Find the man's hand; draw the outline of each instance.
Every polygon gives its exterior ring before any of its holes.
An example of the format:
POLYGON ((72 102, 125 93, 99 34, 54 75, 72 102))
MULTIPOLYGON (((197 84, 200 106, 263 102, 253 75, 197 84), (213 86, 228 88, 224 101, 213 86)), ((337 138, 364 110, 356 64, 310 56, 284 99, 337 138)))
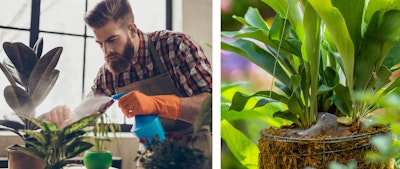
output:
POLYGON ((136 115, 157 115, 175 120, 179 118, 180 114, 181 105, 181 101, 179 97, 175 95, 165 95, 149 96, 142 93, 138 91, 133 91, 123 96, 119 99, 118 104, 122 111, 128 118, 132 117, 136 115))
POLYGON ((46 121, 55 123, 61 128, 63 128, 73 122, 73 120, 71 117, 71 111, 67 106, 63 105, 62 106, 58 106, 52 109, 51 111, 47 112, 44 116, 44 118, 46 121))

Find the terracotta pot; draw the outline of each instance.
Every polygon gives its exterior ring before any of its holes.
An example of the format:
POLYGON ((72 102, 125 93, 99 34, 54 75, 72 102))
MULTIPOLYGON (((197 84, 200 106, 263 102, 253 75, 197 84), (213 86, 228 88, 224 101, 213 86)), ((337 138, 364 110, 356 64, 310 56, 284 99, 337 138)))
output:
POLYGON ((84 153, 84 157, 83 160, 84 164, 87 169, 107 169, 111 167, 112 163, 112 155, 110 151, 87 151, 84 153))
POLYGON ((9 148, 7 148, 8 156, 8 169, 44 169, 45 167, 45 162, 35 157, 28 155, 17 150, 13 150, 9 148))
POLYGON ((313 167, 319 169, 327 169, 329 162, 334 161, 345 164, 352 160, 356 161, 358 169, 370 168, 379 169, 387 169, 391 168, 391 163, 383 164, 373 164, 365 160, 365 151, 370 150, 374 150, 374 147, 369 142, 371 137, 378 135, 387 133, 387 130, 379 130, 372 132, 365 133, 342 137, 336 137, 300 138, 296 138, 288 136, 283 136, 270 134, 266 130, 262 132, 259 142, 259 147, 260 151, 259 158, 259 169, 288 169, 309 167, 313 167))

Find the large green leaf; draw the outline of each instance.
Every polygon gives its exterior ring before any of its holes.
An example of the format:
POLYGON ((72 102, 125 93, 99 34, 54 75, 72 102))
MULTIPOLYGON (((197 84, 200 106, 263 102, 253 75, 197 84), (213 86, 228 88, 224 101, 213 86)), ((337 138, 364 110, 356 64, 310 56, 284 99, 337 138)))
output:
POLYGON ((92 115, 87 116, 67 126, 63 129, 64 134, 67 135, 77 130, 80 130, 88 126, 89 125, 94 124, 94 123, 97 119, 100 116, 96 114, 92 114, 92 115))
POLYGON ((289 111, 279 111, 275 113, 274 113, 273 117, 277 117, 285 119, 295 123, 295 124, 299 126, 303 126, 301 122, 299 120, 299 116, 298 118, 297 114, 295 114, 289 111))
POLYGON ((221 121, 221 137, 225 142, 230 150, 233 154, 238 160, 238 161, 246 167, 250 169, 257 169, 258 163, 258 154, 260 153, 258 148, 256 144, 255 144, 247 137, 241 132, 235 128, 227 121, 223 119, 221 121))
POLYGON ((262 48, 255 44, 255 43, 248 40, 239 39, 231 43, 229 43, 221 42, 221 47, 222 49, 236 53, 245 58, 256 64, 261 68, 272 74, 280 81, 286 85, 290 85, 290 80, 287 74, 283 68, 278 64, 275 64, 276 60, 274 56, 273 56, 262 48))
POLYGON ((342 15, 345 20, 346 25, 350 36, 353 42, 354 46, 359 46, 362 36, 361 38, 362 32, 362 27, 364 11, 365 1, 363 0, 332 0, 332 3, 334 7, 338 8, 338 9, 342 15))
MULTIPOLYGON (((310 98, 310 111, 308 116, 311 117, 307 122, 302 124, 310 125, 315 121, 318 111, 318 104, 317 99, 319 79, 319 74, 321 51, 322 33, 321 27, 322 23, 321 19, 313 8, 307 7, 308 3, 306 3, 306 7, 304 11, 304 17, 305 39, 304 43, 302 47, 303 51, 303 59, 309 62, 309 64, 303 64, 308 66, 307 76, 309 80, 309 86, 305 86, 305 91, 309 88, 310 92, 309 98, 310 98)), ((308 97, 307 92, 303 92, 306 98, 308 97)), ((307 85, 308 83, 302 83, 307 85)), ((302 80, 307 79, 306 77, 302 80)))
POLYGON ((337 84, 334 89, 336 94, 336 95, 331 96, 329 99, 333 100, 332 101, 340 111, 344 115, 353 117, 353 113, 354 113, 352 109, 353 103, 350 92, 348 88, 340 84, 337 84))
POLYGON ((67 147, 67 148, 65 152, 65 157, 68 159, 74 157, 87 150, 94 146, 90 143, 85 141, 77 140, 73 142, 67 147))
POLYGON ((376 73, 377 77, 373 79, 374 81, 373 80, 374 85, 373 89, 376 91, 377 91, 383 88, 388 84, 391 82, 390 77, 392 74, 392 73, 387 67, 383 66, 381 66, 377 71, 376 73))
POLYGON ((22 43, 18 42, 16 43, 4 42, 3 45, 4 50, 6 53, 8 57, 12 62, 17 70, 18 70, 20 78, 25 86, 27 86, 30 75, 38 59, 34 51, 29 47, 22 43))
POLYGON ((300 1, 296 0, 261 0, 264 2, 274 9, 278 14, 284 18, 288 18, 294 27, 294 29, 296 33, 299 37, 297 38, 301 40, 302 42, 304 38, 303 17, 303 13, 301 8, 300 1))
POLYGON ((0 63, 0 68, 3 72, 10 83, 11 85, 16 86, 16 82, 17 82, 22 85, 22 83, 20 79, 19 78, 18 72, 16 71, 15 67, 12 67, 15 65, 9 64, 6 60, 8 59, 5 59, 4 65, 0 63))
POLYGON ((381 11, 384 12, 390 10, 400 10, 400 1, 396 0, 369 0, 369 2, 367 8, 365 12, 365 18, 364 16, 365 23, 369 23, 372 17, 377 11, 381 11))
POLYGON ((26 130, 22 129, 24 130, 19 130, 23 133, 25 133, 31 137, 35 138, 38 142, 45 143, 47 142, 46 138, 44 136, 41 132, 42 131, 30 130, 26 130))
POLYGON ((53 80, 54 75, 52 77, 52 75, 57 64, 59 60, 63 48, 61 47, 56 47, 58 48, 54 48, 44 55, 44 56, 40 58, 38 62, 33 69, 30 77, 29 82, 28 92, 31 96, 33 92, 45 92, 43 91, 39 91, 40 86, 43 82, 41 81, 46 81, 53 80))
POLYGON ((400 63, 400 57, 397 56, 400 56, 400 42, 398 42, 397 45, 392 48, 384 59, 383 63, 381 64, 388 67, 389 68, 391 68, 396 65, 400 63))
POLYGON ((34 116, 35 114, 35 107, 31 98, 26 91, 17 86, 15 86, 9 85, 5 87, 4 92, 4 96, 7 103, 15 112, 15 113, 28 116, 34 116))
POLYGON ((254 8, 250 7, 246 13, 244 17, 245 20, 252 26, 260 29, 267 30, 268 30, 268 27, 262 16, 260 14, 257 8, 254 8))
POLYGON ((345 19, 337 8, 332 5, 331 0, 319 1, 321 0, 308 0, 309 3, 315 10, 325 23, 326 27, 330 34, 332 39, 335 44, 337 49, 340 54, 341 59, 344 66, 343 70, 345 74, 346 78, 347 84, 352 91, 354 85, 353 82, 353 69, 355 60, 354 56, 355 52, 353 43, 347 28, 345 19))
POLYGON ((51 123, 38 119, 35 118, 35 117, 23 115, 17 115, 20 117, 24 119, 26 119, 34 124, 38 127, 45 132, 56 131, 58 130, 58 128, 57 124, 53 123, 51 123))
POLYGON ((259 99, 256 104, 253 108, 259 107, 263 106, 268 103, 273 102, 280 101, 278 102, 286 103, 288 102, 288 98, 284 96, 278 94, 274 92, 268 91, 260 91, 250 96, 248 95, 240 92, 236 92, 233 97, 232 100, 232 104, 229 110, 242 111, 248 102, 250 98, 266 98, 264 99, 259 99))
MULTIPOLYGON (((290 53, 300 57, 301 55, 301 42, 292 35, 291 26, 290 22, 286 19, 281 18, 277 15, 274 20, 269 33, 269 39, 275 43, 274 45, 269 44, 271 43, 265 44, 271 46, 269 47, 273 47, 282 54, 286 51, 290 53)), ((265 41, 267 40, 263 40, 261 41, 265 41)))
POLYGON ((265 120, 266 116, 266 112, 265 111, 261 111, 252 109, 253 110, 244 110, 240 111, 228 110, 221 110, 221 118, 226 120, 229 121, 241 120, 250 119, 256 118, 257 119, 265 120))
POLYGON ((55 69, 52 73, 48 78, 48 80, 39 80, 37 86, 35 90, 31 90, 30 95, 35 106, 35 107, 39 106, 48 95, 54 86, 57 81, 60 71, 55 69))
POLYGON ((400 22, 397 21, 400 16, 400 11, 393 11, 388 11, 383 14, 379 12, 375 13, 372 17, 367 29, 363 40, 359 50, 360 54, 356 56, 356 61, 354 69, 355 81, 355 90, 362 90, 366 89, 368 85, 373 80, 372 74, 377 73, 384 59, 391 49, 399 42, 400 36, 400 22))

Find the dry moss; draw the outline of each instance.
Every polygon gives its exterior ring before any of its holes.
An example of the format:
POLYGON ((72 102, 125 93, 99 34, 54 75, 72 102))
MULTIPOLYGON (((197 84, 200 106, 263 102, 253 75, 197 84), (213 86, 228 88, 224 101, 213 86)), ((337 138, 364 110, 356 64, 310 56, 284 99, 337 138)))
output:
POLYGON ((356 160, 358 168, 363 169, 367 168, 372 169, 385 169, 390 168, 388 164, 376 164, 368 163, 364 158, 364 152, 367 150, 373 150, 372 146, 369 142, 370 138, 378 134, 383 134, 388 132, 386 128, 379 128, 361 129, 355 125, 350 128, 351 135, 347 136, 337 137, 320 136, 315 138, 307 137, 301 137, 289 136, 284 129, 267 129, 261 132, 261 137, 259 141, 259 147, 260 151, 259 160, 259 169, 300 169, 309 166, 320 169, 325 169, 330 161, 336 161, 345 164, 352 160, 356 160))

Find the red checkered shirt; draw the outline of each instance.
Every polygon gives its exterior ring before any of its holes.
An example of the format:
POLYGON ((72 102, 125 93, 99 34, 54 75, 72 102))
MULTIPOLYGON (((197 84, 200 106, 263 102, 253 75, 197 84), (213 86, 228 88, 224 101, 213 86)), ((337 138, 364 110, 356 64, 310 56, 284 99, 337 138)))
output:
MULTIPOLYGON (((175 82, 175 85, 178 90, 184 96, 192 96, 200 93, 207 92, 211 93, 212 87, 212 69, 210 64, 203 52, 202 48, 194 42, 192 38, 187 35, 182 33, 164 30, 153 32, 148 34, 154 42, 154 44, 159 55, 162 56, 163 63, 169 72, 173 81, 175 82)), ((129 72, 118 73, 119 79, 117 86, 122 87, 131 83, 152 77, 160 73, 150 55, 150 50, 144 38, 145 34, 138 29, 138 33, 140 41, 138 55, 137 57, 133 59, 129 72)), ((103 65, 98 72, 91 90, 96 94, 104 94, 110 96, 116 93, 115 91, 113 79, 113 74, 109 71, 103 65)))

